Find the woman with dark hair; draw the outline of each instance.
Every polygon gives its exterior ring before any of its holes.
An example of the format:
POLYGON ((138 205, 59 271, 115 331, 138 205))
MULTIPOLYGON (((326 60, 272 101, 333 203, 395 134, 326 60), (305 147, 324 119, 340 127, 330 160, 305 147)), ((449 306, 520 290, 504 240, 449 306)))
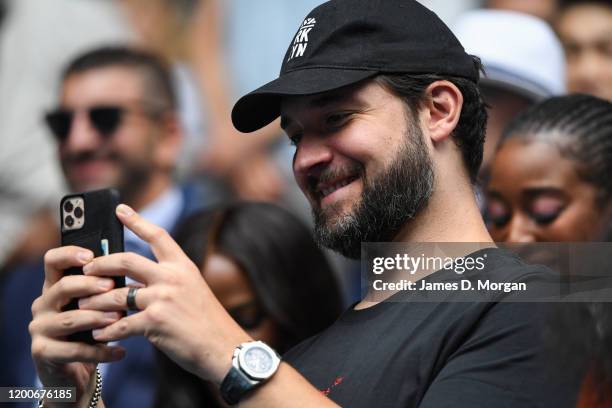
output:
POLYGON ((496 242, 608 241, 612 218, 612 103, 589 95, 576 94, 567 96, 551 98, 528 109, 516 118, 506 129, 501 143, 496 154, 487 191, 487 213, 489 228, 492 236, 496 242))
MULTIPOLYGON (((548 99, 526 110, 511 122, 506 129, 494 161, 487 193, 488 200, 487 213, 490 231, 495 241, 513 243, 575 241, 610 241, 612 217, 612 103, 589 95, 575 94, 548 99)), ((583 380, 576 404, 580 408, 600 408, 612 406, 612 302, 574 302, 559 305, 547 328, 547 340, 557 362, 564 364, 555 368, 571 377, 576 374, 583 380)))
MULTIPOLYGON (((177 242, 193 262, 200 267, 203 277, 221 303, 235 320, 255 339, 264 341, 281 354, 301 341, 321 331, 334 322, 342 310, 342 297, 332 270, 322 251, 317 247, 308 229, 286 210, 272 204, 241 202, 193 214, 177 230, 177 242)), ((201 407, 225 406, 215 389, 176 365, 160 352, 160 384, 156 407, 201 407)))

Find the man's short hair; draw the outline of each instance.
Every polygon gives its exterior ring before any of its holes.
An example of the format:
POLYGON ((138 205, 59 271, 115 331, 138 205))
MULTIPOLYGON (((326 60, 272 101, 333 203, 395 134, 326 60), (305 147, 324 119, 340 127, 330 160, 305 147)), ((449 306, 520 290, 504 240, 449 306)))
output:
POLYGON ((143 80, 145 96, 148 102, 153 101, 165 110, 176 110, 176 96, 173 88, 170 70, 166 62, 156 55, 147 51, 123 46, 105 46, 85 52, 72 61, 64 70, 62 76, 63 82, 71 75, 83 73, 90 70, 114 67, 124 67, 139 71, 143 80))
MULTIPOLYGON (((410 112, 415 118, 419 108, 425 100, 425 89, 432 83, 439 80, 448 80, 458 87, 463 96, 463 105, 458 123, 451 135, 452 139, 461 150, 464 162, 472 183, 476 183, 478 173, 483 157, 483 148, 485 137, 487 117, 486 106, 478 86, 476 83, 466 78, 433 74, 381 74, 374 78, 379 83, 396 95, 404 100, 410 112)), ((474 63, 481 72, 482 69, 481 61, 474 56, 474 63)))

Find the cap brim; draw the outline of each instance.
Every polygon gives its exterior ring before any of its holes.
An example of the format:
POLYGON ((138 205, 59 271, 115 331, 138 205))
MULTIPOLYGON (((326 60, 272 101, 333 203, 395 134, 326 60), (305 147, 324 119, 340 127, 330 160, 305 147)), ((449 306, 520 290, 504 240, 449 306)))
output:
POLYGON ((245 133, 255 131, 267 125, 276 119, 280 114, 280 101, 283 96, 311 95, 336 89, 353 84, 378 74, 378 71, 360 70, 350 70, 331 68, 309 68, 289 72, 237 100, 232 111, 232 121, 236 129, 245 133))

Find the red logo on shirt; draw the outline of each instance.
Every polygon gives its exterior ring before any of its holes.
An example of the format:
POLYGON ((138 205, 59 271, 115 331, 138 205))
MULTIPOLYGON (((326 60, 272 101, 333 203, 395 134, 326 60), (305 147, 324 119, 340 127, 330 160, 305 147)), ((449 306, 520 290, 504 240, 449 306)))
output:
POLYGON ((342 377, 337 377, 334 381, 331 386, 323 390, 321 390, 322 394, 326 396, 329 395, 332 389, 333 388, 341 383, 345 379, 342 377))

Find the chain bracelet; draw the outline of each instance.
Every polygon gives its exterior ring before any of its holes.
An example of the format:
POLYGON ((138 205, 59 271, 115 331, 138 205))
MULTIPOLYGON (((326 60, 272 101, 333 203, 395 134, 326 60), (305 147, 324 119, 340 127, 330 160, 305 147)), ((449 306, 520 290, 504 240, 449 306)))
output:
MULTIPOLYGON (((95 389, 91 399, 88 405, 88 408, 96 408, 98 404, 99 400, 101 396, 102 386, 102 379, 100 371, 96 366, 96 373, 95 371, 96 378, 95 389)), ((44 399, 38 400, 38 408, 44 408, 44 399)))

